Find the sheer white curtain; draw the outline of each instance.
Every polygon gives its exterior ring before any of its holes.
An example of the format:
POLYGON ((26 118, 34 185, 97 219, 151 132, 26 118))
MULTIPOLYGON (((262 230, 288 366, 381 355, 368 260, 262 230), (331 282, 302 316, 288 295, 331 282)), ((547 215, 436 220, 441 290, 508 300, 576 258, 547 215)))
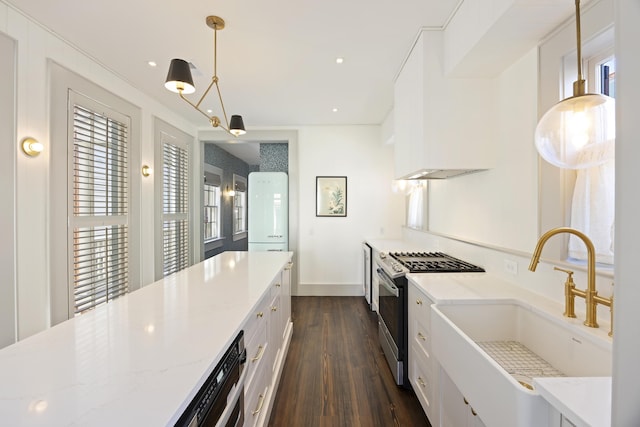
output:
POLYGON ((422 185, 420 184, 412 187, 409 193, 408 199, 407 218, 407 226, 411 228, 422 229, 424 222, 424 193, 422 185))
MULTIPOLYGON (((596 261, 601 263, 614 264, 613 243, 614 227, 615 165, 613 160, 602 165, 590 168, 578 170, 577 174, 572 203, 571 226, 585 233, 593 242, 596 252, 596 261)), ((572 235, 570 235, 568 251, 571 258, 583 260, 587 259, 586 247, 580 239, 572 235)))

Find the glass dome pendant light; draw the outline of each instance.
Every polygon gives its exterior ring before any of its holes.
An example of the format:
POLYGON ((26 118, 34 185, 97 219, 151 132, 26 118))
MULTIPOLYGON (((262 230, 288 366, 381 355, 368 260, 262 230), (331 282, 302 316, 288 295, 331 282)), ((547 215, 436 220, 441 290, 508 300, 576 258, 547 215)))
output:
POLYGON ((538 123, 535 133, 535 145, 540 155, 548 162, 560 168, 577 169, 593 167, 614 159, 615 153, 615 102, 613 98, 600 94, 591 94, 585 92, 585 81, 582 74, 581 42, 580 21, 580 0, 576 0, 577 65, 578 69, 577 81, 573 82, 573 96, 565 99, 556 104, 544 114, 538 123))

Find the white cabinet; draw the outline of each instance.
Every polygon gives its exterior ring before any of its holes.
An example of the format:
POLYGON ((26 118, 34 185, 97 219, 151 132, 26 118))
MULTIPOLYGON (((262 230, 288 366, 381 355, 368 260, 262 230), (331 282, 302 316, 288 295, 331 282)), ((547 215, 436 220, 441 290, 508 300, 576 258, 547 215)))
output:
POLYGON ((409 352, 409 379, 418 398, 428 418, 433 425, 437 425, 439 409, 438 397, 439 377, 438 365, 431 351, 431 329, 430 316, 432 302, 413 282, 408 281, 408 330, 409 352))
POLYGON ((473 407, 471 402, 466 399, 444 370, 440 369, 441 405, 441 427, 485 427, 485 425, 473 407))
POLYGON ((292 333, 290 287, 291 280, 290 273, 292 264, 288 263, 276 276, 265 293, 260 302, 244 326, 247 355, 245 389, 245 427, 265 426, 268 422, 282 372, 292 333))
POLYGON ((495 133, 496 123, 494 103, 496 83, 494 79, 452 78, 443 74, 443 32, 438 30, 423 30, 396 80, 394 88, 394 123, 395 177, 399 179, 411 177, 423 171, 439 171, 443 175, 463 170, 490 169, 495 163, 495 133))

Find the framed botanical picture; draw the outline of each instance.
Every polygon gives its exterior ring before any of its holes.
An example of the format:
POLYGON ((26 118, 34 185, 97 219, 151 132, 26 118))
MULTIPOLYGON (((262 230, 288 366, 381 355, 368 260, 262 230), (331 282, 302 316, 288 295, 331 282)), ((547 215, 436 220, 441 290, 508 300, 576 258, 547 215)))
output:
POLYGON ((316 217, 347 217, 347 176, 316 176, 316 217))

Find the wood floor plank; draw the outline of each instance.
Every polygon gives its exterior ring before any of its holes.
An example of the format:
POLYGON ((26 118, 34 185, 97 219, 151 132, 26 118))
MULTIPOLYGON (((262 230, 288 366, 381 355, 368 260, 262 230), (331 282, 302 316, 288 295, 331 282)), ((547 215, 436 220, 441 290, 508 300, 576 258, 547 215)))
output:
POLYGON ((388 426, 431 427, 414 393, 397 387, 378 341, 376 314, 369 311, 362 297, 292 297, 292 315, 294 322, 294 332, 269 424, 274 427, 341 426, 388 426))

